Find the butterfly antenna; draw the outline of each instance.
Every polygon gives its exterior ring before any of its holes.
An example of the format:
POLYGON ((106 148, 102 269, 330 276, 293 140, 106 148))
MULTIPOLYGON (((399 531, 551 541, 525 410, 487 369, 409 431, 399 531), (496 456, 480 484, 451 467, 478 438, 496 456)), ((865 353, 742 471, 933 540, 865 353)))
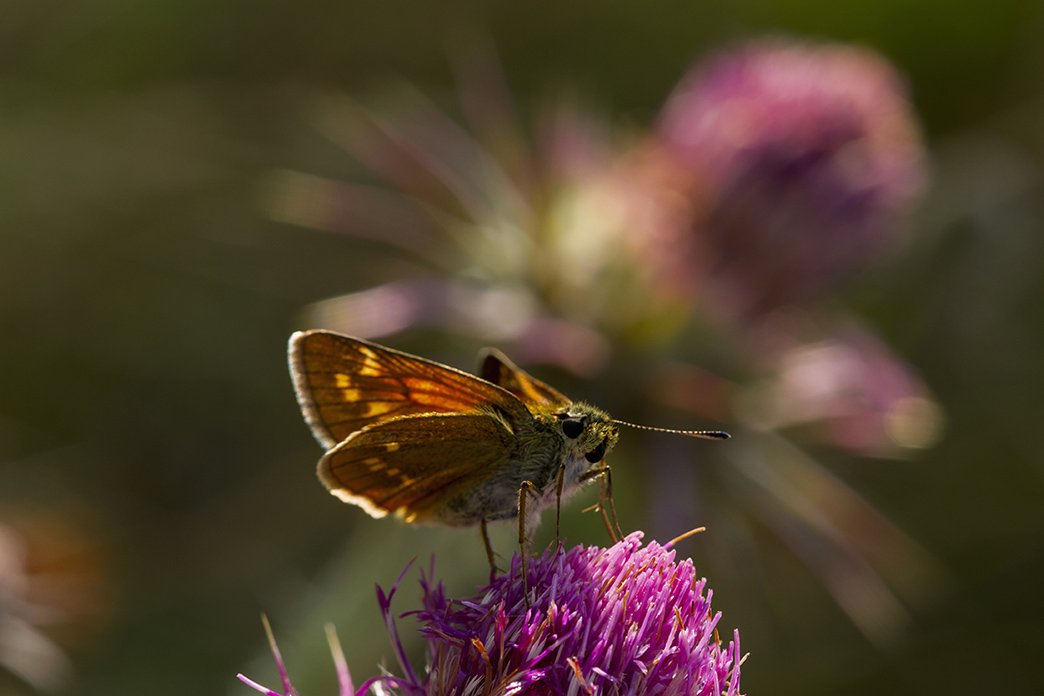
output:
POLYGON ((669 429, 635 424, 618 420, 613 420, 613 422, 621 425, 644 430, 664 433, 677 434, 706 439, 725 440, 731 437, 727 432, 721 431, 685 430, 669 429))

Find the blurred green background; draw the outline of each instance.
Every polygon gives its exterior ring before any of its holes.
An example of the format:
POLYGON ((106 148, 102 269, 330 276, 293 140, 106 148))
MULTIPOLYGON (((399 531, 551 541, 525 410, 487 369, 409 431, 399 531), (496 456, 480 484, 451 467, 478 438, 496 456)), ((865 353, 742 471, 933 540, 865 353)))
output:
MULTIPOLYGON (((378 522, 328 496, 313 474, 320 451, 301 421, 285 366, 285 343, 306 304, 387 281, 379 244, 275 222, 263 214, 263 189, 272 171, 289 169, 348 181, 362 177, 362 168, 314 127, 314 102, 330 93, 363 97, 405 81, 442 105, 455 91, 450 56, 462 30, 488 36, 523 115, 564 91, 635 127, 648 126, 686 68, 713 47, 764 34, 859 42, 879 50, 907 75, 932 161, 932 182, 917 223, 933 237, 899 269, 871 272, 842 298, 918 369, 947 414, 946 435, 935 447, 906 462, 839 458, 829 466, 935 557, 947 578, 945 591, 916 609, 903 635, 886 646, 867 641, 798 562, 769 560, 770 597, 753 600, 707 571, 725 626, 739 628, 749 657, 742 677, 747 694, 1031 693, 1044 691, 1035 663, 1044 650, 1044 311, 1044 5, 1026 1, 964 2, 541 2, 519 3, 124 1, 61 2, 0 1, 0 522, 22 534, 34 569, 73 579, 71 590, 51 589, 61 614, 38 625, 58 652, 46 663, 69 673, 53 687, 60 694, 248 694, 236 671, 275 686, 258 615, 267 611, 302 694, 335 693, 322 623, 335 621, 357 682, 376 673, 376 662, 391 655, 373 596, 373 583, 388 586, 410 558, 436 550, 452 588, 464 592, 485 579, 478 534, 378 522)), ((480 341, 419 333, 391 344, 468 369, 480 341)), ((595 399, 611 386, 533 369, 571 394, 595 399)), ((605 543, 598 521, 574 511, 568 519, 577 541, 605 543)), ((32 685, 0 670, 0 693, 34 693, 32 685)), ((641 528, 643 514, 624 495, 624 527, 641 528)), ((625 448, 614 462, 624 481, 637 479, 625 448)), ((495 544, 507 554, 512 533, 501 529, 495 544)), ((401 609, 417 594, 408 580, 401 609)))

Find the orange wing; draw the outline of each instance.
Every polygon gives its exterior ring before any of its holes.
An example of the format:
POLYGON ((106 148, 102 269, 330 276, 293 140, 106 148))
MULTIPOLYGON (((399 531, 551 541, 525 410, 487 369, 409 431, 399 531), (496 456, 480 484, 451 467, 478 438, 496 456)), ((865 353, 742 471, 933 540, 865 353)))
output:
MULTIPOLYGON (((319 463, 319 477, 332 493, 343 500, 358 505, 376 518, 398 511, 406 522, 415 522, 438 512, 444 504, 456 495, 477 486, 503 463, 507 462, 516 442, 514 436, 502 420, 492 413, 407 416, 373 424, 350 436, 326 454, 319 463)), ((479 519, 457 519, 446 523, 465 525, 477 523, 479 519)))
POLYGON ((295 390, 302 412, 314 435, 325 448, 330 449, 365 426, 398 417, 422 413, 475 413, 483 409, 500 410, 510 424, 532 418, 525 405, 508 391, 456 369, 362 340, 326 331, 311 331, 292 334, 289 344, 289 363, 295 390))
POLYGON ((479 375, 485 380, 497 385, 510 392, 528 405, 563 407, 572 403, 570 399, 545 383, 534 378, 519 368, 497 349, 485 348, 480 357, 479 375))

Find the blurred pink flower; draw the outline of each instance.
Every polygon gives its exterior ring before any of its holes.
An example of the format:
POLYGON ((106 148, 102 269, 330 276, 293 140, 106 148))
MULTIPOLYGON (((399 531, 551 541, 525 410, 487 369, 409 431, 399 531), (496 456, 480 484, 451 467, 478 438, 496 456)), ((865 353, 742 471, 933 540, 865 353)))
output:
POLYGON ((420 327, 440 329, 498 344, 522 362, 551 362, 579 374, 592 375, 602 370, 610 357, 610 340, 657 316, 657 304, 648 302, 642 271, 622 241, 631 223, 618 196, 613 135, 605 122, 567 104, 548 109, 535 128, 534 145, 525 148, 522 128, 505 140, 509 120, 493 126, 480 122, 468 131, 420 95, 411 92, 399 98, 397 106, 371 110, 347 100, 324 101, 319 116, 323 129, 387 185, 386 189, 327 180, 295 172, 275 172, 268 180, 263 199, 270 215, 277 219, 386 243, 389 262, 376 265, 390 277, 382 285, 316 302, 306 310, 305 323, 372 339, 420 327))
POLYGON ((108 608, 106 575, 103 571, 103 560, 97 552, 97 541, 91 534, 91 526, 74 514, 53 512, 13 513, 8 509, 5 521, 0 524, 0 670, 17 676, 40 691, 53 691, 67 685, 72 673, 72 663, 66 651, 96 631, 108 608))
POLYGON ((775 429, 802 424, 811 424, 833 445, 862 454, 886 454, 909 448, 923 448, 935 443, 940 431, 942 415, 915 370, 896 356, 874 335, 860 328, 848 327, 834 338, 793 346, 775 358, 775 374, 764 387, 756 388, 748 413, 759 427, 775 429))
POLYGON ((863 267, 898 239, 904 214, 922 189, 925 176, 921 143, 901 78, 886 60, 869 50, 846 46, 760 41, 719 56, 684 78, 664 108, 656 139, 647 152, 669 161, 658 166, 673 180, 671 187, 684 196, 687 217, 666 236, 661 229, 650 244, 669 269, 678 272, 678 253, 698 271, 689 282, 712 294, 707 301, 734 317, 755 317, 781 305, 811 302, 845 276, 863 267))

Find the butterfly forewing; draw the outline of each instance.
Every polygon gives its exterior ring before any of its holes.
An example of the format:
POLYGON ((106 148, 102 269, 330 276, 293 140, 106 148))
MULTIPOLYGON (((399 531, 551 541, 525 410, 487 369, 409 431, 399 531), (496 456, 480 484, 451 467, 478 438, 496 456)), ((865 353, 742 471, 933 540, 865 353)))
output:
POLYGON ((494 385, 449 367, 360 340, 324 331, 294 333, 290 340, 289 359, 296 394, 304 415, 316 438, 329 449, 366 426, 398 417, 422 413, 473 413, 484 407, 500 408, 511 419, 530 417, 524 405, 510 394, 494 385))
MULTIPOLYGON (((460 493, 474 488, 509 459, 516 440, 507 425, 494 413, 476 413, 401 417, 369 426, 349 437, 325 455, 319 463, 319 477, 333 493, 347 502, 358 504, 376 518, 398 510, 406 522, 419 521, 440 510, 444 504, 460 493)), ((453 519, 445 519, 444 523, 453 524, 453 519)))
POLYGON ((520 369, 505 356, 495 349, 487 348, 480 357, 479 375, 485 380, 497 385, 510 392, 530 406, 539 406, 564 407, 572 402, 558 391, 520 369))

